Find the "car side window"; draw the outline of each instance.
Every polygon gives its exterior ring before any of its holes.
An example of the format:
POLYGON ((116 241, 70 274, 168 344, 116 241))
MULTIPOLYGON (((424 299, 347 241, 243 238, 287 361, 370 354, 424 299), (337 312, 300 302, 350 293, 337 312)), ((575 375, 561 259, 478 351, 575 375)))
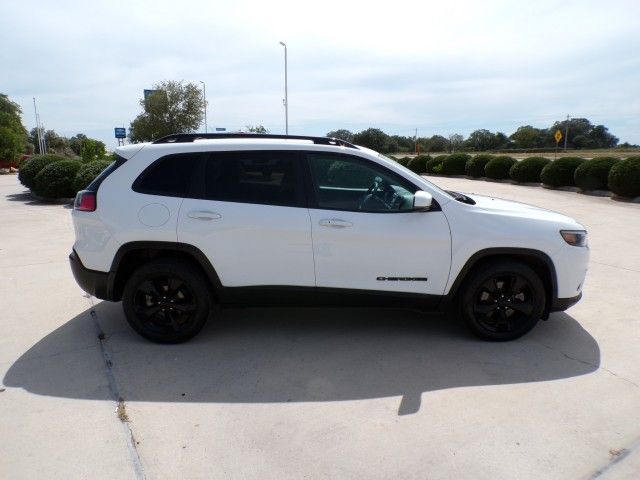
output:
POLYGON ((299 179, 296 153, 288 151, 235 151, 233 152, 211 152, 207 158, 205 170, 205 198, 211 200, 245 203, 286 206, 304 206, 303 193, 299 179))
POLYGON ((413 195, 417 188, 399 176, 371 162, 348 155, 317 153, 308 153, 307 157, 311 173, 318 208, 327 209, 372 212, 382 212, 407 211, 413 209, 413 195))
POLYGON ((157 195, 180 197, 187 197, 191 187, 191 183, 194 173, 197 169, 202 154, 196 153, 190 153, 188 154, 176 154, 163 157, 157 160, 141 173, 134 183, 132 188, 135 192, 157 195))

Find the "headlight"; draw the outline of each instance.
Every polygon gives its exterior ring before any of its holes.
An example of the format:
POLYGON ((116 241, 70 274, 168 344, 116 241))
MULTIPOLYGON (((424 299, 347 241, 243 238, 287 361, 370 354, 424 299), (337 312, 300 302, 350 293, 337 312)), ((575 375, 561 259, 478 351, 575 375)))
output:
POLYGON ((583 230, 561 230, 560 233, 564 240, 569 244, 573 246, 580 247, 587 247, 587 232, 583 230))

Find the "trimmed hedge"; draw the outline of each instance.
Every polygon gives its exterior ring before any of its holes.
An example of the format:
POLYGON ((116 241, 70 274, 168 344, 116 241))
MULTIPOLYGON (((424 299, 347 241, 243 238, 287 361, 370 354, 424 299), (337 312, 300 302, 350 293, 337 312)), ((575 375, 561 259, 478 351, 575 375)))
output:
POLYGON ((576 186, 583 190, 607 190, 609 173, 614 164, 618 162, 618 159, 613 157, 601 157, 588 160, 578 166, 574 173, 574 179, 576 186))
POLYGON ((98 160, 84 164, 83 164, 76 174, 73 182, 73 186, 76 192, 84 189, 105 169, 112 163, 106 160, 98 160))
POLYGON ((484 177, 485 173, 484 169, 488 162, 495 158, 495 155, 483 154, 479 154, 468 160, 465 165, 465 171, 466 175, 476 178, 484 177))
POLYGON ((575 186, 574 176, 575 170, 586 160, 576 157, 564 157, 551 162, 544 167, 541 173, 540 178, 543 184, 554 187, 571 186, 575 186))
POLYGON ((465 175, 465 166, 467 162, 471 157, 470 155, 462 153, 457 153, 449 155, 446 159, 443 160, 441 173, 447 175, 465 175))
POLYGON ((65 160, 66 158, 62 156, 53 154, 46 154, 42 155, 37 155, 32 157, 20 166, 18 177, 19 181, 27 188, 32 189, 34 185, 35 178, 39 172, 49 164, 65 160))
POLYGON ((411 159, 411 157, 410 157, 404 156, 406 157, 395 158, 396 162, 406 167, 408 163, 411 159))
POLYGON ((414 172, 418 174, 422 174, 427 172, 426 165, 431 158, 429 155, 418 155, 418 156, 411 158, 407 164, 407 168, 414 172))
POLYGON ((522 183, 540 183, 540 175, 544 167, 552 161, 544 157, 529 157, 518 162, 512 166, 509 172, 509 175, 512 180, 522 183))
POLYGON ((80 162, 73 160, 62 160, 60 161, 55 161, 44 167, 35 177, 32 191, 37 195, 47 198, 69 198, 75 196, 76 191, 73 185, 74 179, 81 166, 80 162))
POLYGON ((449 156, 445 155, 441 155, 431 159, 427 161, 426 166, 426 173, 431 174, 438 174, 442 172, 442 167, 443 161, 449 156))
POLYGON ((634 156, 615 163, 610 170, 608 178, 608 185, 610 190, 617 195, 631 198, 640 196, 640 156, 634 156))
POLYGON ((485 166, 485 177, 492 179, 505 179, 509 178, 509 172, 511 168, 517 161, 511 157, 505 156, 497 156, 488 162, 485 166))

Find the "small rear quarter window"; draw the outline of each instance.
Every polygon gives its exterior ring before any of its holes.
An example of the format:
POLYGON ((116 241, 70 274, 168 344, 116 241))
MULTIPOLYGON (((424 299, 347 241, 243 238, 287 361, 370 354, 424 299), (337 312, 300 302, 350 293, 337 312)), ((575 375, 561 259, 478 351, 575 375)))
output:
POLYGON ((176 154, 160 158, 143 171, 133 184, 133 190, 140 193, 168 196, 181 197, 186 197, 191 188, 192 180, 195 172, 199 164, 200 154, 188 153, 190 154, 176 154))

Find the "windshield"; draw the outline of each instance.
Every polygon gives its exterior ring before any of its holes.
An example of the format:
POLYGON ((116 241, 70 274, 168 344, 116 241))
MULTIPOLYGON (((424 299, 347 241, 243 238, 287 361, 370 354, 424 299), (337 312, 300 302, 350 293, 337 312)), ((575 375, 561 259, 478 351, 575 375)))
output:
POLYGON ((446 196, 450 198, 456 198, 456 196, 451 193, 444 190, 428 180, 424 177, 410 170, 391 158, 379 153, 379 157, 384 159, 397 165, 402 168, 407 172, 408 172, 413 179, 416 180, 428 183, 430 187, 446 196))

